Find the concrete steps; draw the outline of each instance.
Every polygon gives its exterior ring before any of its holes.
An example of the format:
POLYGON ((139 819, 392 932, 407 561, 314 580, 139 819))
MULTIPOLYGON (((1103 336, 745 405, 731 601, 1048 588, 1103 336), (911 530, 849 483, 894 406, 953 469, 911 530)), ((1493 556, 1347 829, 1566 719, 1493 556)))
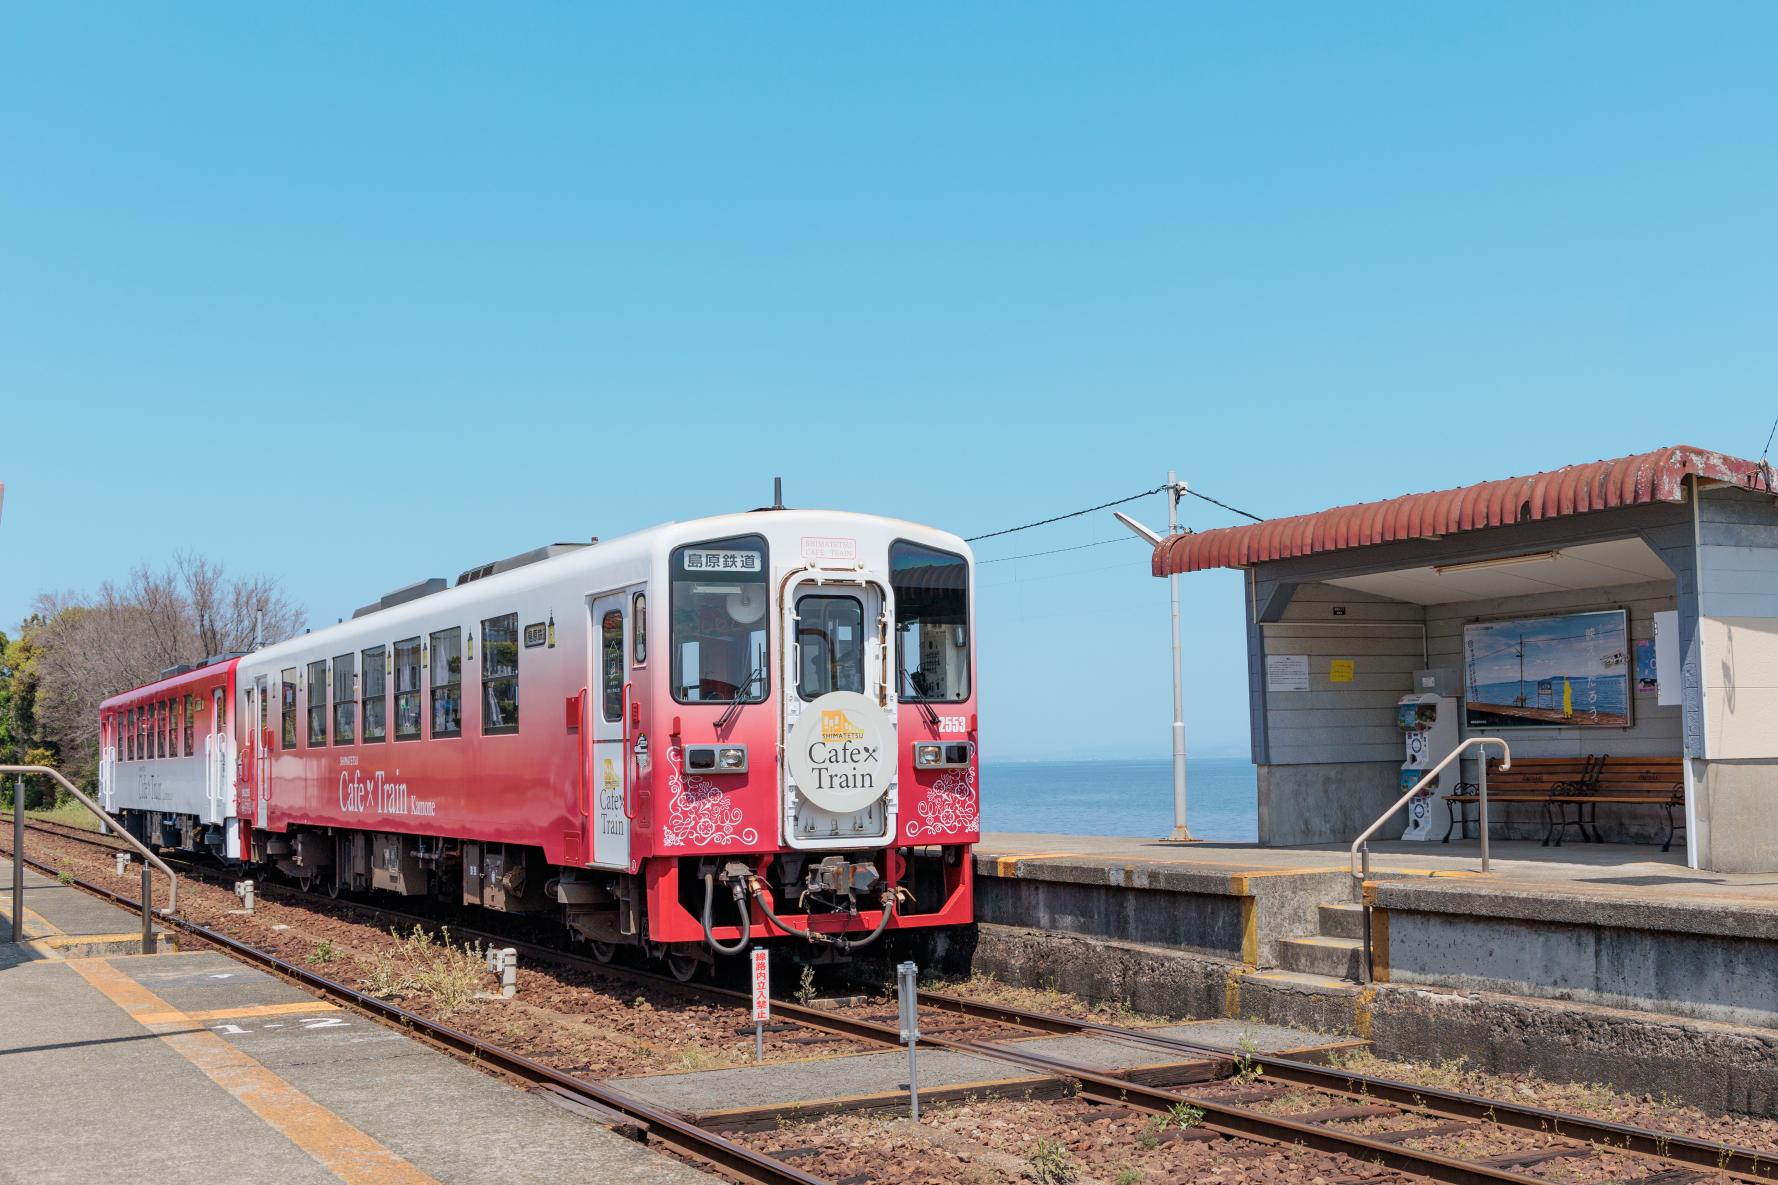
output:
POLYGON ((1357 903, 1344 902, 1340 903, 1324 903, 1319 906, 1319 933, 1323 936, 1355 939, 1362 940, 1364 929, 1364 906, 1357 903))
POLYGON ((1281 964, 1286 970, 1355 980, 1358 976, 1363 952, 1362 939, 1317 935, 1284 940, 1279 945, 1281 964))

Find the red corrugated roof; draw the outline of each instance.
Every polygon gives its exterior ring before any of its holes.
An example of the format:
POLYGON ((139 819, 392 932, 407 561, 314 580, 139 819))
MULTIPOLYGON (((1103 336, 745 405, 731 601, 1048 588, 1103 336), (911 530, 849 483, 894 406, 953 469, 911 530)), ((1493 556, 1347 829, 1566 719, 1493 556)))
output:
POLYGON ((1446 491, 1404 495, 1397 498, 1176 537, 1162 544, 1154 553, 1153 572, 1158 576, 1220 567, 1244 567, 1263 562, 1569 516, 1647 503, 1684 501, 1683 480, 1687 475, 1771 492, 1771 470, 1759 463, 1682 445, 1621 458, 1575 465, 1528 476, 1501 479, 1446 491))

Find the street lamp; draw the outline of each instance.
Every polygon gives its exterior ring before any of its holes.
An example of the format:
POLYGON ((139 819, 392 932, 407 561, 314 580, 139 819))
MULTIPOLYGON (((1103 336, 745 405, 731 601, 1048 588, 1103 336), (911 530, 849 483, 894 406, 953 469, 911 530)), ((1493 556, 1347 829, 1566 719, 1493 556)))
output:
MULTIPOLYGON (((1168 576, 1171 608, 1173 703, 1172 741, 1174 821, 1173 834, 1164 842, 1177 843, 1196 842, 1190 834, 1187 824, 1186 775, 1178 579, 1176 572, 1168 576)), ((1178 514, 1179 501, 1186 491, 1186 483, 1177 481, 1175 471, 1169 471, 1166 489, 1169 501, 1168 537, 1179 535, 1178 514)), ((1122 512, 1113 511, 1115 518, 1152 546, 1159 547, 1166 539, 1122 512)))

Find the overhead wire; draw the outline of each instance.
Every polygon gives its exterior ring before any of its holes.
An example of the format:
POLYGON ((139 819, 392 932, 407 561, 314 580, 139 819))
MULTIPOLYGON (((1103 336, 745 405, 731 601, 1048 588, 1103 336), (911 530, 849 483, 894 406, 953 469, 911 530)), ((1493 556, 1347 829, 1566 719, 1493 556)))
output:
MULTIPOLYGON (((976 542, 1052 524, 1132 502, 1151 495, 1165 491, 1168 487, 1164 484, 1141 492, 1115 500, 1028 523, 967 537, 966 542, 976 542)), ((1267 521, 1261 517, 1235 507, 1187 486, 1183 492, 1253 521, 1262 522, 1267 521)), ((1022 557, 1004 557, 1009 559, 1022 557)))
POLYGON ((1145 491, 1098 505, 1069 512, 1041 520, 965 538, 965 542, 975 542, 1018 532, 1046 525, 1132 502, 1159 492, 1165 489, 1165 484, 1145 491))

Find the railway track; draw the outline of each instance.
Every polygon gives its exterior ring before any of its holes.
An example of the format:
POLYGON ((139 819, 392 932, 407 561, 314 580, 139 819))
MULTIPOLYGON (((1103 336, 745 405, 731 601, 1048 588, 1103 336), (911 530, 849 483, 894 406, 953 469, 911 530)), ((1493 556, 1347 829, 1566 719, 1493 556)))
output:
MULTIPOLYGON (((1696 1181, 1778 1181, 1778 1157, 1684 1136, 1265 1055, 1242 1055, 1245 1085, 1229 1092, 1206 1086, 1145 1086, 1089 1066, 996 1043, 1008 1036, 1077 1035, 1130 1044, 1170 1055, 1221 1061, 1234 1069, 1229 1052, 1150 1032, 975 1001, 930 990, 919 997, 922 1008, 982 1027, 927 1034, 921 1045, 984 1057, 1069 1083, 1086 1100, 1163 1117, 1188 1106, 1203 1115, 1198 1125, 1206 1134, 1273 1145, 1298 1145, 1385 1166, 1406 1179, 1477 1185, 1549 1181, 1522 1170, 1556 1162, 1577 1171, 1589 1160, 1616 1156, 1647 1172, 1612 1173, 1609 1180, 1650 1185, 1688 1185, 1696 1181), (1462 1158, 1403 1146, 1408 1141, 1488 1132, 1492 1127, 1544 1136, 1537 1146, 1488 1157, 1462 1158), (1256 1107, 1305 1090, 1325 1097, 1327 1105, 1287 1114, 1256 1107), (1416 1125, 1385 1132, 1355 1132, 1341 1125, 1390 1117, 1416 1125)), ((612 1089, 575 1079, 431 1021, 419 1030, 445 1046, 478 1056, 543 1088, 571 1092, 631 1117, 682 1151, 749 1181, 818 1181, 768 1156, 769 1166, 731 1159, 737 1154, 760 1155, 612 1089), (714 1156, 694 1146, 701 1137, 722 1140, 714 1156)), ((599 971, 746 1006, 746 994, 706 984, 687 984, 653 973, 453 924, 456 935, 516 947, 526 960, 599 971)), ((412 1028, 416 1015, 206 929, 169 919, 206 941, 384 1019, 412 1028)), ((900 1046, 899 1026, 786 1001, 774 1001, 774 1015, 812 1029, 887 1046, 900 1046)), ((436 928, 439 920, 278 885, 277 892, 391 921, 436 928)), ((111 851, 120 846, 90 832, 32 822, 30 829, 111 851)), ((83 888, 133 908, 138 904, 99 886, 77 881, 83 888)), ((782 1110, 786 1120, 810 1113, 806 1104, 782 1110)))

